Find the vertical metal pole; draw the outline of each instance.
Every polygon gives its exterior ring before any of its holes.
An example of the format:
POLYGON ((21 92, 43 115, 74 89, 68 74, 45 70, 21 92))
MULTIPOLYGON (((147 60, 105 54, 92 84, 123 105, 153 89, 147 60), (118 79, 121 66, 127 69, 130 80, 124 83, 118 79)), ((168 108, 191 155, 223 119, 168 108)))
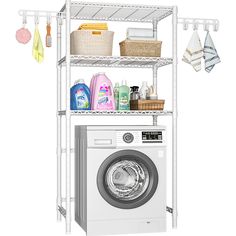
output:
MULTIPOLYGON (((157 72, 158 68, 155 64, 155 66, 153 66, 153 85, 154 93, 157 94, 157 72)), ((153 36, 157 41, 157 29, 158 23, 156 19, 154 19, 153 22, 153 36)), ((153 125, 156 126, 157 126, 157 117, 155 114, 153 117, 153 125)))
POLYGON ((70 151, 71 147, 71 125, 70 106, 70 94, 71 78, 70 57, 70 29, 71 25, 70 18, 70 12, 71 0, 66 0, 66 233, 70 233, 71 231, 71 155, 70 151))
POLYGON ((178 20, 177 13, 178 15, 178 10, 177 6, 173 6, 172 25, 172 55, 173 59, 172 70, 172 109, 173 113, 172 120, 172 206, 173 210, 172 217, 172 227, 175 228, 177 227, 177 62, 178 64, 177 57, 177 24, 178 20))
MULTIPOLYGON (((61 221, 61 215, 58 209, 59 205, 61 208, 62 204, 62 200, 61 185, 61 172, 62 174, 61 167, 61 156, 62 152, 61 141, 61 117, 58 113, 61 109, 61 66, 57 65, 57 220, 60 221, 61 221)), ((61 58, 61 27, 62 21, 61 16, 58 15, 57 20, 57 63, 61 58)))

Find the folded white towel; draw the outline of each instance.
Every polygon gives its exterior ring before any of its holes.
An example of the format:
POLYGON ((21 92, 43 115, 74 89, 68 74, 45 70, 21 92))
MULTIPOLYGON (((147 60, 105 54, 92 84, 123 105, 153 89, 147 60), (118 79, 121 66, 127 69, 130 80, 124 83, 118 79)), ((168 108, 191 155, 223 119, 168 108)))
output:
POLYGON ((153 29, 151 28, 127 28, 127 38, 132 37, 142 37, 153 38, 153 29))
POLYGON ((203 50, 199 36, 196 30, 195 30, 189 42, 185 52, 183 56, 183 61, 192 65, 196 72, 201 70, 201 59, 203 56, 203 50))
POLYGON ((204 45, 204 52, 205 66, 205 70, 208 72, 210 72, 216 64, 221 62, 217 52, 215 48, 214 44, 210 35, 209 32, 207 32, 204 45))

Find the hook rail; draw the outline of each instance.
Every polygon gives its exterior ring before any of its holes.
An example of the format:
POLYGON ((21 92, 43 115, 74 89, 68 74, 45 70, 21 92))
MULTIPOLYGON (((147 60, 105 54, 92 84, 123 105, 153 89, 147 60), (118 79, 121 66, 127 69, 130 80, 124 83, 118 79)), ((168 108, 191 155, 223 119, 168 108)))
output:
POLYGON ((210 19, 192 18, 178 18, 178 24, 183 24, 183 29, 186 30, 187 30, 189 25, 192 25, 194 30, 197 30, 199 27, 199 25, 202 25, 204 30, 208 31, 211 25, 212 27, 213 25, 213 30, 216 31, 220 30, 219 29, 219 20, 217 19, 210 19))
POLYGON ((48 19, 52 17, 53 18, 59 18, 57 17, 61 16, 65 14, 61 12, 51 11, 47 11, 43 10, 45 11, 38 10, 40 11, 36 10, 19 10, 18 13, 20 16, 29 17, 33 17, 37 16, 38 18, 41 17, 46 17, 48 19))

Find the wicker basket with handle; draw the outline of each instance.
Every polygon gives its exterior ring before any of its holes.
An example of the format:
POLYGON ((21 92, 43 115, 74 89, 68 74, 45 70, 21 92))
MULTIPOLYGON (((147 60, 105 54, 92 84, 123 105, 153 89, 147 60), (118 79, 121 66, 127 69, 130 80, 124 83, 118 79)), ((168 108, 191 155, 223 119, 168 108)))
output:
POLYGON ((107 56, 111 56, 112 54, 113 40, 114 32, 105 30, 77 30, 72 32, 70 37, 71 49, 71 54, 78 55, 92 55, 107 56))
POLYGON ((164 106, 165 100, 130 100, 130 109, 133 110, 163 110, 164 108, 164 106))

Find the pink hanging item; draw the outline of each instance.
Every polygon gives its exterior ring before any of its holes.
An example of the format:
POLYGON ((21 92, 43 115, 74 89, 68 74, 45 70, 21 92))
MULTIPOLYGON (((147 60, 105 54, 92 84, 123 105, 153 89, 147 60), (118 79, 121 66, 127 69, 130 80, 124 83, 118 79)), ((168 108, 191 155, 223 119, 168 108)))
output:
POLYGON ((20 28, 20 29, 16 31, 16 39, 19 43, 26 44, 30 41, 31 37, 31 34, 29 30, 24 27, 20 28))

